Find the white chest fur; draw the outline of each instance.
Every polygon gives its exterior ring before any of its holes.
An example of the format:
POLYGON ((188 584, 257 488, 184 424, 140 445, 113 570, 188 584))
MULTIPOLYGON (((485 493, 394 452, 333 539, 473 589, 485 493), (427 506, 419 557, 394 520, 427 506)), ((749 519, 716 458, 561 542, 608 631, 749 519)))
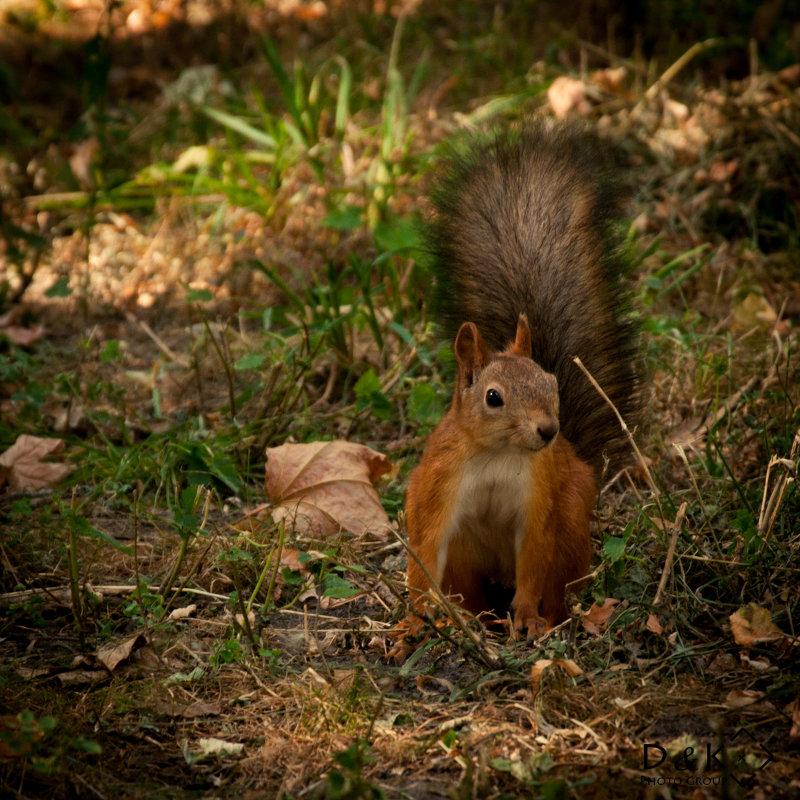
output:
POLYGON ((524 536, 530 493, 533 489, 531 481, 532 455, 509 450, 486 453, 472 458, 465 464, 460 481, 453 511, 438 555, 437 580, 441 582, 450 546, 457 540, 459 545, 479 551, 487 560, 487 564, 495 563, 500 574, 513 579, 515 560, 524 536))

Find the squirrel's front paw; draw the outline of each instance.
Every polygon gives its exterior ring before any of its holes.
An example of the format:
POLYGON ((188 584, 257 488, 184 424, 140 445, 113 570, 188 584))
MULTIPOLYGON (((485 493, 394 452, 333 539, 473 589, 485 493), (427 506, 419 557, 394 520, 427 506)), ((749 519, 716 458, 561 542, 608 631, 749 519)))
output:
POLYGON ((531 642, 535 639, 543 634, 549 627, 547 621, 538 614, 538 604, 523 602, 514 602, 514 631, 520 636, 527 631, 527 641, 531 642))

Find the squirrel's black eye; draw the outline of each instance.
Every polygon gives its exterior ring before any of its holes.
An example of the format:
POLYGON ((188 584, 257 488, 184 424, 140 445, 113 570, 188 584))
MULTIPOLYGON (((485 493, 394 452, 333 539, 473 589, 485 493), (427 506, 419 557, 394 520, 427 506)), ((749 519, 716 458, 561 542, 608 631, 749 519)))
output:
POLYGON ((504 405, 503 398, 497 390, 492 388, 487 391, 486 396, 486 402, 488 406, 496 408, 504 405))

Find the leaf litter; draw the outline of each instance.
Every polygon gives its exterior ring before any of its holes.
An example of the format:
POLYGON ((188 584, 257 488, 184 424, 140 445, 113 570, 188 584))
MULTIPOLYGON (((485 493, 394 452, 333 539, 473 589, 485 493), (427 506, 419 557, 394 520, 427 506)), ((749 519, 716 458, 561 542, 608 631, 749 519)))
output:
MULTIPOLYGON (((699 629, 685 626, 677 587, 696 549, 680 553, 665 583, 668 602, 646 616, 630 613, 640 597, 605 598, 534 651, 475 624, 474 629, 505 657, 504 668, 490 673, 475 657, 464 634, 442 620, 441 635, 420 643, 410 665, 389 664, 390 629, 401 619, 404 558, 400 544, 381 535, 377 521, 361 528, 341 513, 320 512, 327 526, 296 530, 284 517, 285 548, 272 516, 215 500, 210 506, 203 541, 193 541, 171 597, 160 596, 160 580, 175 562, 180 544, 167 509, 122 519, 111 496, 95 501, 93 524, 136 550, 112 552, 95 537, 78 539, 82 606, 116 627, 115 636, 89 634, 74 623, 65 549, 45 546, 68 535, 45 518, 40 530, 27 531, 28 545, 50 554, 45 562, 3 539, 4 589, 2 659, 17 666, 4 691, 29 698, 34 720, 4 699, 0 741, 3 786, 19 786, 21 757, 82 753, 33 787, 58 797, 97 788, 103 796, 157 796, 156 784, 205 796, 337 796, 365 796, 372 789, 397 797, 506 796, 549 791, 575 796, 641 797, 642 743, 651 741, 673 754, 712 743, 724 728, 776 729, 785 743, 797 740, 796 633, 787 617, 792 583, 784 578, 727 619, 716 607, 699 629), (269 568, 248 615, 232 604, 241 587, 255 586, 262 564, 269 568), (79 750, 72 730, 102 745, 101 757, 79 750), (248 646, 244 618, 256 624, 257 649, 248 646), (172 600, 171 625, 161 625, 160 608, 172 600)), ((282 185, 279 217, 266 224, 259 214, 231 207, 221 221, 187 220, 187 205, 165 203, 160 221, 150 224, 125 213, 100 214, 88 241, 79 229, 55 237, 52 257, 37 269, 25 298, 47 324, 15 344, 30 348, 57 330, 70 342, 93 340, 97 356, 110 340, 124 342, 121 362, 92 359, 80 377, 88 384, 101 375, 120 386, 133 439, 145 437, 170 415, 201 414, 209 431, 223 428, 218 411, 229 400, 222 365, 211 343, 231 331, 232 355, 247 352, 249 332, 209 325, 198 348, 199 317, 185 304, 174 302, 179 285, 213 289, 216 315, 279 304, 280 292, 262 274, 240 268, 255 254, 307 277, 356 242, 315 224, 327 213, 325 188, 309 186, 310 169, 299 167, 282 185), (94 316, 81 320, 76 298, 45 298, 60 277, 58 265, 72 265, 71 286, 84 282, 97 304, 94 316)), ((770 336, 778 349, 789 341, 799 286, 781 249, 758 248, 733 248, 713 237, 746 238, 753 210, 782 196, 796 203, 796 74, 755 74, 739 86, 685 90, 660 81, 641 103, 625 79, 606 70, 585 80, 552 81, 549 103, 630 133, 650 200, 637 203, 637 225, 645 235, 663 234, 662 249, 676 257, 709 238, 715 248, 710 268, 687 275, 670 291, 670 274, 651 290, 668 306, 684 291, 697 309, 735 336, 736 352, 757 351, 770 336), (770 173, 769 196, 755 175, 770 173)), ((685 451, 691 459, 713 445, 715 429, 769 408, 769 393, 782 379, 769 351, 757 383, 750 385, 751 362, 734 358, 729 378, 746 390, 710 421, 703 394, 681 386, 717 369, 712 350, 696 365, 677 347, 673 365, 653 376, 653 413, 666 435, 689 430, 685 451)), ((708 506, 685 529, 701 550, 719 527, 733 561, 715 569, 741 571, 742 538, 708 506)), ((727 465, 740 481, 761 478, 768 444, 757 437, 729 447, 727 465)), ((796 790, 797 754, 772 738, 777 755, 759 789, 766 795, 796 790)), ((417 125, 417 147, 430 146, 458 124, 442 108, 417 125)), ((125 4, 125 30, 160 30, 165 11, 125 4)), ((66 158, 79 184, 91 185, 94 151, 87 139, 66 158)), ((69 401, 45 409, 48 418, 83 436, 86 424, 69 401)), ((651 449, 673 486, 692 488, 679 457, 651 449)), ((338 378, 330 362, 308 382, 309 404, 323 399, 338 378)), ((629 516, 643 486, 605 493, 599 513, 614 504, 629 516)), ((660 570, 667 531, 655 516, 646 554, 660 570)), ((714 788, 672 786, 673 796, 714 796, 714 788)), ((96 396, 88 410, 96 421, 116 407, 96 396)), ((33 458, 22 474, 66 465, 33 458)), ((3 414, 16 414, 21 401, 4 398, 3 414)), ((201 461, 204 469, 224 477, 225 467, 201 461)), ((314 480, 302 491, 316 504, 314 480)), ((51 494, 30 501, 50 505, 51 494)))

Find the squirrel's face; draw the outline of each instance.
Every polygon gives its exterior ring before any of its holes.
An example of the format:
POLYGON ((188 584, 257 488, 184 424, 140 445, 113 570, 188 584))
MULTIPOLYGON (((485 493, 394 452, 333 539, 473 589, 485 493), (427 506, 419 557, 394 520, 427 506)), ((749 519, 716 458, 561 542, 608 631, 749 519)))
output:
POLYGON ((473 374, 473 381, 462 388, 460 410, 469 426, 470 436, 477 445, 486 449, 509 450, 531 453, 544 449, 554 440, 559 430, 559 409, 557 379, 529 358, 502 354, 493 358, 481 369, 473 374))

